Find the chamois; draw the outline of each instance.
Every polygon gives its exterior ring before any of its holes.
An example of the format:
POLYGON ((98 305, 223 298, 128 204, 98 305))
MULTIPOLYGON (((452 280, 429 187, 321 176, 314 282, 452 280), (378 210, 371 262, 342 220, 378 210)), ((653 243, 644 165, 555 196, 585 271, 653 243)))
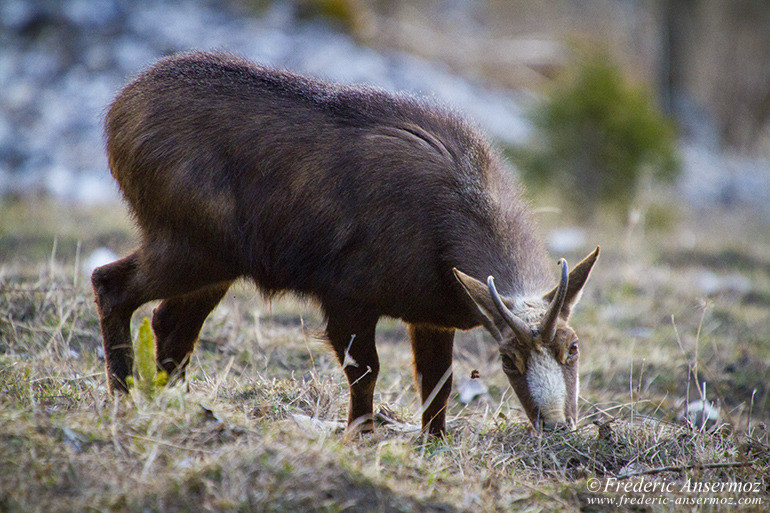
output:
POLYGON ((141 245, 131 255, 95 270, 91 277, 100 317, 110 391, 124 391, 133 366, 129 323, 134 311, 149 300, 162 300, 152 316, 159 367, 181 377, 204 321, 237 278, 249 278, 268 296, 288 291, 317 300, 325 316, 327 336, 350 384, 349 430, 367 431, 373 428, 373 394, 379 368, 374 329, 381 316, 403 319, 409 327, 417 386, 422 397, 422 429, 439 437, 445 433, 445 410, 452 383, 451 370, 454 331, 484 325, 498 342, 504 370, 534 426, 576 425, 578 348, 575 332, 565 324, 597 258, 598 248, 570 273, 562 260, 559 284, 553 287, 551 262, 534 230, 531 215, 512 172, 479 132, 453 113, 422 100, 367 87, 343 86, 264 67, 231 55, 194 52, 162 59, 126 86, 110 106, 105 125, 109 166, 140 229, 141 245))

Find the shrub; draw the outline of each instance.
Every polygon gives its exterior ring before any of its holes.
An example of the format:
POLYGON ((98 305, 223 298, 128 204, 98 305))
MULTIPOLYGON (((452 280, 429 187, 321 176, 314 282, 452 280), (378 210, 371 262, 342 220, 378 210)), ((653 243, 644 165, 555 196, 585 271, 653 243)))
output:
POLYGON ((585 213, 594 211, 598 201, 626 209, 633 199, 641 178, 647 173, 652 180, 671 181, 678 175, 679 169, 673 124, 659 112, 646 90, 631 83, 611 60, 602 54, 581 58, 577 64, 556 81, 552 91, 532 112, 531 116, 537 129, 537 135, 530 146, 516 150, 514 154, 527 180, 535 185, 555 184, 585 213))

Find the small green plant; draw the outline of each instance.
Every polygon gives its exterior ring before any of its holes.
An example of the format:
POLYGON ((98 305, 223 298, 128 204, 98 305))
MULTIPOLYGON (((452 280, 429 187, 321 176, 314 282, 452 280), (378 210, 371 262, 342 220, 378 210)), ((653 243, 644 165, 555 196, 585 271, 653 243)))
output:
POLYGON ((134 342, 134 347, 136 367, 136 377, 130 376, 126 379, 129 387, 139 391, 144 398, 151 400, 161 388, 167 384, 168 378, 166 371, 158 371, 156 361, 155 339, 151 328, 149 319, 145 317, 141 325, 136 339, 134 342))
POLYGON ((592 213, 600 202, 626 210, 636 194, 640 179, 648 177, 653 180, 670 181, 677 176, 679 169, 674 126, 655 106, 648 92, 643 88, 632 84, 607 55, 599 54, 581 58, 575 66, 564 73, 545 100, 534 109, 531 116, 539 133, 531 145, 514 151, 514 157, 521 166, 526 179, 535 186, 558 183, 559 189, 566 192, 566 199, 573 201, 582 213, 592 213))

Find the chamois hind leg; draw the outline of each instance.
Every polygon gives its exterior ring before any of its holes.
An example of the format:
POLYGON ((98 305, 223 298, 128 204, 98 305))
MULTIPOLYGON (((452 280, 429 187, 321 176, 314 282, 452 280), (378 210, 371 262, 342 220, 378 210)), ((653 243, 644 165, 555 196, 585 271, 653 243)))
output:
POLYGON ((328 337, 350 385, 350 402, 348 420, 348 435, 360 432, 368 432, 373 430, 373 395, 379 370, 379 361, 375 343, 375 330, 378 318, 372 315, 354 313, 347 311, 327 312, 328 319, 327 330, 328 337))
POLYGON ((450 329, 442 329, 420 325, 409 325, 410 334, 414 359, 415 380, 421 396, 422 412, 422 429, 431 435, 443 438, 446 430, 446 413, 447 401, 451 391, 452 381, 452 375, 451 371, 454 330, 450 329))
POLYGON ((233 279, 237 276, 228 276, 216 267, 207 266, 205 258, 186 251, 183 256, 169 251, 170 244, 165 246, 156 252, 153 247, 144 246, 125 258, 96 269, 92 276, 92 283, 100 316, 108 381, 110 391, 127 391, 126 379, 132 372, 133 352, 130 334, 130 322, 133 312, 140 306, 150 300, 178 296, 211 284, 233 279))
POLYGON ((154 310, 152 318, 152 328, 155 334, 157 351, 157 359, 159 368, 164 369, 173 380, 184 379, 186 367, 191 353, 197 340, 202 326, 209 314, 218 304, 233 282, 228 281, 203 288, 187 294, 166 299, 154 310))

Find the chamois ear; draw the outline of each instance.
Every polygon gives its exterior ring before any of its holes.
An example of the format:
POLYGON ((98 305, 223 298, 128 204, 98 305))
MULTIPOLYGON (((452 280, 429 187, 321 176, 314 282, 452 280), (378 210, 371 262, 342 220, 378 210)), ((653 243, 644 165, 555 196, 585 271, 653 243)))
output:
MULTIPOLYGON (((559 315, 564 320, 568 319, 574 306, 578 303, 582 294, 583 288, 587 281, 600 252, 600 248, 598 245, 595 250, 585 258, 570 271, 568 281, 568 285, 564 302, 559 315)), ((544 296, 545 300, 550 303, 553 299, 558 289, 558 286, 544 296)))
POLYGON ((480 321, 495 339, 498 343, 502 343, 503 339, 499 330, 495 324, 494 319, 498 314, 496 305, 486 284, 460 271, 456 268, 452 269, 454 275, 468 295, 476 309, 480 321))

